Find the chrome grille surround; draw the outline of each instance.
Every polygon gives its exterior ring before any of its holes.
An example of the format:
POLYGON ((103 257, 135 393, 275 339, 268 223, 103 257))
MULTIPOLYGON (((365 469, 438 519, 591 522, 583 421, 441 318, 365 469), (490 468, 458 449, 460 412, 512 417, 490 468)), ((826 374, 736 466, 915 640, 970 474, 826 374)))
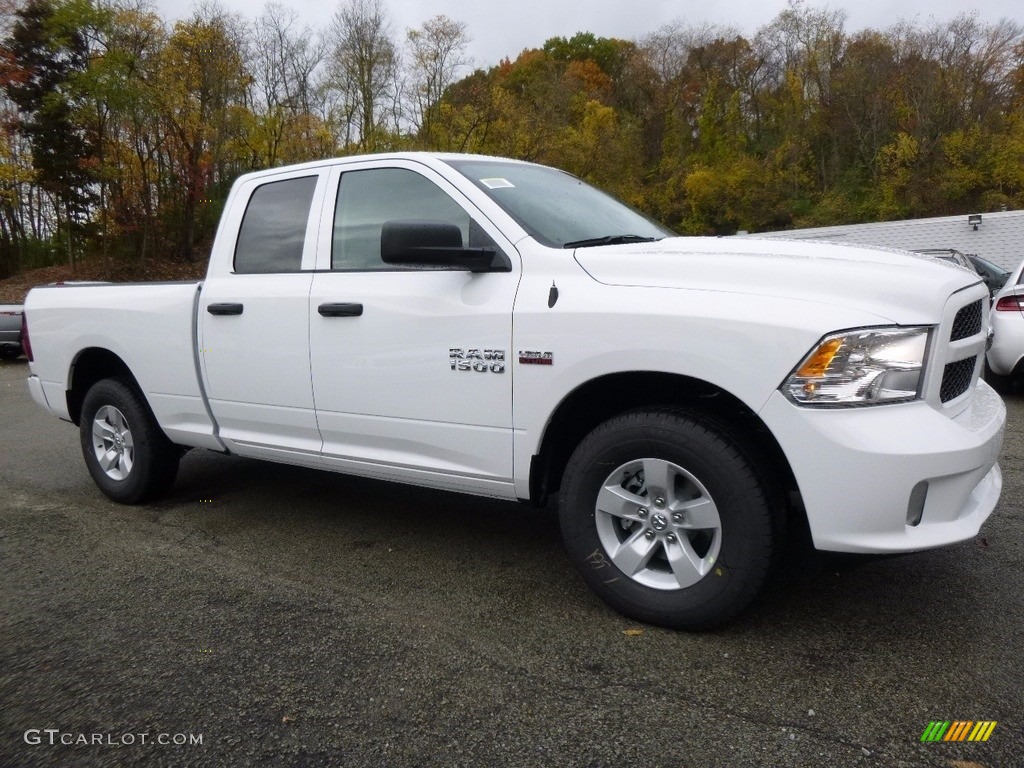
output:
POLYGON ((987 336, 989 305, 987 291, 982 284, 976 284, 953 294, 946 302, 941 321, 934 331, 928 356, 928 367, 922 392, 924 398, 931 406, 953 418, 968 407, 983 368, 987 336))

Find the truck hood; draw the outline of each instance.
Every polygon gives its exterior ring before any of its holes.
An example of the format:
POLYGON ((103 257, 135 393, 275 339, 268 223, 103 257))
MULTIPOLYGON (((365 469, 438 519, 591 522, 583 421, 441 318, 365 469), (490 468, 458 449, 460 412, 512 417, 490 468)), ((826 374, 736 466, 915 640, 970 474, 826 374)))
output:
POLYGON ((776 297, 845 307, 874 314, 887 321, 900 324, 933 323, 950 294, 981 281, 977 275, 962 268, 926 255, 872 247, 840 245, 821 241, 742 238, 703 238, 677 237, 649 243, 576 249, 575 259, 594 280, 607 285, 694 290, 776 297))

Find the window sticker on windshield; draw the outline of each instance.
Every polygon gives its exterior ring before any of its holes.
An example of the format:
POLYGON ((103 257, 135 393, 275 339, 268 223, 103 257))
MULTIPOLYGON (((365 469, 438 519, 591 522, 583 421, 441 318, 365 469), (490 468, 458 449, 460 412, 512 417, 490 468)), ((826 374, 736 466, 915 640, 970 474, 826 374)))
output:
POLYGON ((514 188, 515 185, 503 178, 486 178, 479 181, 488 188, 491 189, 510 188, 514 188))

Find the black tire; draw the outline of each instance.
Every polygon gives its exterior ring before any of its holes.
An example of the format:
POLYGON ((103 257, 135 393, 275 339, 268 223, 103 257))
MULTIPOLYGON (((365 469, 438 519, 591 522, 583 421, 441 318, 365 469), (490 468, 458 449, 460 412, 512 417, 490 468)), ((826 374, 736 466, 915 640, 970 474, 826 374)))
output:
POLYGON ((13 360, 19 357, 23 351, 17 347, 12 345, 10 346, 0 346, 0 359, 9 360, 13 360))
POLYGON ((100 490, 112 500, 127 504, 143 503, 160 495, 172 485, 177 473, 181 452, 164 435, 148 406, 135 389, 121 380, 106 379, 98 382, 89 389, 83 401, 80 423, 80 436, 82 451, 88 470, 100 490))
POLYGON ((582 441, 569 460, 562 484, 559 513, 564 542, 573 563, 589 586, 609 605, 625 615, 644 622, 677 629, 700 630, 723 624, 745 609, 762 589, 771 566, 781 515, 772 507, 772 495, 756 460, 726 426, 701 415, 673 409, 638 410, 614 418, 599 426, 582 441))

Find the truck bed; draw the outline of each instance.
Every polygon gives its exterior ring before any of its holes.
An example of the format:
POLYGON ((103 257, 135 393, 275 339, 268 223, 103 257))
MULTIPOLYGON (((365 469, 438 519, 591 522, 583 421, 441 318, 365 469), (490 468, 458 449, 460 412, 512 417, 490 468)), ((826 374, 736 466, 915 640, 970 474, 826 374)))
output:
POLYGON ((164 283, 62 285, 34 288, 26 298, 25 309, 31 325, 31 339, 36 360, 34 370, 39 379, 46 406, 61 419, 74 420, 66 397, 77 368, 91 349, 108 351, 119 358, 136 381, 170 440, 185 445, 218 448, 213 422, 204 403, 196 349, 196 306, 201 282, 168 282, 164 283))

